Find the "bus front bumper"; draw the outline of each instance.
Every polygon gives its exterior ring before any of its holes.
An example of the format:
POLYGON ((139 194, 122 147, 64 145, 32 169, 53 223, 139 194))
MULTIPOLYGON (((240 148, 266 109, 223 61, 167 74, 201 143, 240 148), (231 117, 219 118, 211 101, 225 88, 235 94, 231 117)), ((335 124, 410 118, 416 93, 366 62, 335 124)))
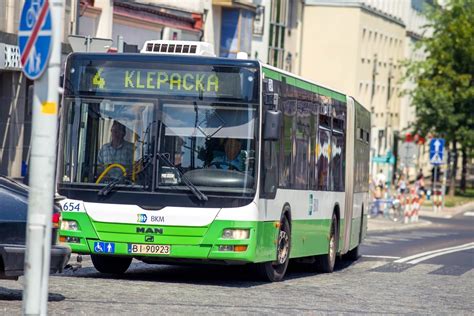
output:
POLYGON ((139 234, 135 231, 137 225, 127 224, 93 223, 86 215, 81 218, 75 218, 80 230, 73 231, 69 230, 60 230, 60 241, 70 246, 73 252, 84 254, 93 254, 136 257, 145 261, 188 261, 192 260, 203 261, 223 261, 229 263, 241 263, 270 261, 275 260, 276 252, 276 242, 278 230, 274 222, 240 221, 214 221, 207 227, 159 226, 148 225, 149 232, 158 232, 157 234, 144 232, 139 234), (248 231, 248 237, 245 233, 245 239, 234 239, 224 235, 224 230, 230 230, 248 231), (151 249, 155 253, 133 253, 139 246, 144 252, 151 249), (141 258, 150 258, 145 260, 141 258))

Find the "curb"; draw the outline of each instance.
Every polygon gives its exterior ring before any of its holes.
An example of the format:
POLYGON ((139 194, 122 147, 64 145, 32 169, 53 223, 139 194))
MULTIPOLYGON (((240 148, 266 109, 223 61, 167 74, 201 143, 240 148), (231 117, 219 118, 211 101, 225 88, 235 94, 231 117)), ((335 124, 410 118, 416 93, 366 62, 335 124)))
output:
POLYGON ((417 222, 413 223, 404 224, 402 223, 391 222, 387 220, 383 220, 382 222, 378 223, 376 223, 372 222, 373 224, 371 225, 371 220, 369 219, 367 230, 369 233, 378 232, 397 231, 401 231, 410 229, 430 226, 432 223, 431 221, 422 219, 417 222))
POLYGON ((440 218, 451 218, 455 216, 464 212, 474 210, 474 201, 473 201, 454 207, 446 208, 442 211, 437 212, 435 213, 432 208, 433 207, 423 207, 420 211, 420 215, 427 217, 440 218))

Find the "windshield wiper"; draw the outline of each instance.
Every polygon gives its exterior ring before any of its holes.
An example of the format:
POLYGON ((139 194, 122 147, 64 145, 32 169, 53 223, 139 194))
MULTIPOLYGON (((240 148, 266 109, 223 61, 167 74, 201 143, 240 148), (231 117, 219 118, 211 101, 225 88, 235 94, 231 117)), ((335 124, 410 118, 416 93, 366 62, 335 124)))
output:
POLYGON ((207 201, 208 197, 197 188, 184 174, 179 168, 173 165, 173 164, 168 158, 165 154, 158 153, 157 155, 159 159, 165 163, 165 164, 174 169, 177 171, 181 178, 183 183, 189 188, 198 199, 202 201, 202 200, 207 201))
POLYGON ((127 178, 127 177, 122 174, 120 177, 116 178, 100 190, 98 191, 97 195, 101 196, 105 196, 109 193, 123 180, 127 178))
POLYGON ((207 134, 204 130, 200 125, 204 120, 198 123, 197 118, 198 120, 198 111, 199 111, 197 102, 193 102, 195 113, 196 111, 195 128, 196 128, 205 136, 206 140, 209 140, 216 134, 224 127, 225 121, 216 113, 214 113, 218 120, 220 120, 222 124, 216 128, 216 129, 213 133, 207 134))
MULTIPOLYGON (((99 189, 98 195, 101 196, 105 196, 109 194, 118 184, 124 180, 128 181, 131 185, 127 187, 132 188, 136 186, 136 184, 130 180, 126 176, 122 174, 120 177, 116 178, 100 190, 99 189)), ((143 172, 151 165, 152 161, 153 160, 149 157, 144 157, 142 160, 146 160, 144 158, 148 158, 141 170, 135 173, 135 177, 139 175, 143 172)))

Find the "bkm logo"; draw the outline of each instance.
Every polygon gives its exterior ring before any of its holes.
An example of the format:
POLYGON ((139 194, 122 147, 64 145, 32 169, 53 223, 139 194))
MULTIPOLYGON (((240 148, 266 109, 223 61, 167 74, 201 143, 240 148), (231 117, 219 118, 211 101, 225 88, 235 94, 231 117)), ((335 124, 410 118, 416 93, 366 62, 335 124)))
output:
POLYGON ((137 222, 141 223, 145 223, 147 220, 147 215, 145 214, 137 214, 137 222))

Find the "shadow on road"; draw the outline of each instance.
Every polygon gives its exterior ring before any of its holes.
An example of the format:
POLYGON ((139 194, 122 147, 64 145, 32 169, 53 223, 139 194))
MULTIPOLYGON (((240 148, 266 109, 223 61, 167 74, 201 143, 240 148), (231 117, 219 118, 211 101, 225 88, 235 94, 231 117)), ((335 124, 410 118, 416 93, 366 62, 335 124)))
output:
MULTIPOLYGON (((147 264, 140 262, 134 262, 125 274, 121 275, 106 274, 100 273, 92 267, 87 267, 81 268, 75 271, 67 271, 62 274, 57 274, 54 276, 65 277, 92 278, 118 280, 155 282, 172 283, 184 283, 223 286, 227 287, 248 288, 267 284, 268 282, 260 281, 252 265, 234 266, 204 264, 187 264, 173 265, 147 264)), ((319 275, 314 270, 310 264, 291 262, 285 277, 285 281, 319 275)), ((335 268, 336 273, 345 269, 353 263, 349 261, 337 260, 335 268)))
MULTIPOLYGON (((4 287, 0 287, 0 301, 21 301, 23 292, 22 290, 13 289, 9 289, 4 287)), ((49 293, 48 297, 48 301, 51 302, 56 302, 65 300, 65 296, 55 293, 49 293)))

